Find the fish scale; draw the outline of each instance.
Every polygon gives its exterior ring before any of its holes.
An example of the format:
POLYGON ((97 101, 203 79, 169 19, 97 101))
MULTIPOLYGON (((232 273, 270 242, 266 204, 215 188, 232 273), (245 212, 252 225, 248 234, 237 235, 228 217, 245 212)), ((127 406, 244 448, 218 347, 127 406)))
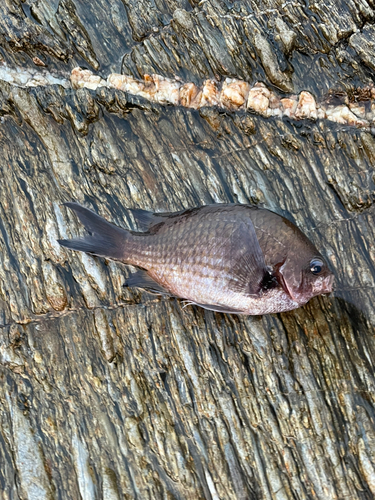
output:
POLYGON ((142 269, 128 279, 129 286, 138 286, 184 298, 200 306, 217 311, 246 314, 263 314, 290 310, 304 304, 312 297, 332 290, 333 276, 322 256, 310 241, 295 225, 285 218, 268 210, 242 204, 221 204, 205 206, 174 213, 155 214, 141 210, 133 210, 133 215, 147 230, 143 232, 131 231, 114 226, 89 210, 74 203, 68 203, 91 234, 84 239, 60 240, 61 244, 69 248, 107 257, 137 266, 142 269))

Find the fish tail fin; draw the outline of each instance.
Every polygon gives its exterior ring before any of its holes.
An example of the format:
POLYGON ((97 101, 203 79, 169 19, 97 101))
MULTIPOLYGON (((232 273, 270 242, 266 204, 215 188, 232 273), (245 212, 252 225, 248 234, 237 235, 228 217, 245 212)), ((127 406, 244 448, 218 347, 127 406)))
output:
POLYGON ((59 244, 65 247, 73 250, 82 251, 93 255, 111 258, 118 260, 125 260, 126 252, 126 243, 130 236, 130 232, 107 221, 92 211, 76 203, 70 202, 64 204, 75 212, 81 222, 89 233, 89 235, 83 238, 66 239, 58 240, 59 244))

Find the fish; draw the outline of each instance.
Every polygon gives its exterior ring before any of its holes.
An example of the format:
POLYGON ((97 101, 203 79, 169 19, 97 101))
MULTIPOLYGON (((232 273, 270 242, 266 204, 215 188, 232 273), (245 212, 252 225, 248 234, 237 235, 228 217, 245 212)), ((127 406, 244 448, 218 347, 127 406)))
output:
POLYGON ((206 309, 224 313, 251 315, 259 315, 289 311, 306 304, 312 297, 332 292, 334 277, 325 259, 303 232, 287 219, 267 209, 245 204, 216 204, 197 207, 175 212, 156 213, 138 209, 129 209, 140 230, 125 229, 109 222, 89 209, 75 202, 63 204, 74 211, 89 234, 83 238, 63 239, 57 241, 64 247, 136 266, 139 270, 126 279, 125 286, 144 288, 156 293, 174 296, 206 309))

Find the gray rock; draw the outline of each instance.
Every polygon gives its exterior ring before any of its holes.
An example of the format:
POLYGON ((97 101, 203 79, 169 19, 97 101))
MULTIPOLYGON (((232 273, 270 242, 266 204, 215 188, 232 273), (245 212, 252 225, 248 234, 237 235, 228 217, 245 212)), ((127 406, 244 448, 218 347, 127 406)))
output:
MULTIPOLYGON (((164 106, 108 88, 74 90, 55 85, 27 89, 0 81, 1 148, 0 167, 0 483, 4 498, 98 498, 159 499, 170 498, 281 499, 333 498, 370 499, 375 495, 374 412, 375 313, 374 186, 375 143, 372 133, 325 121, 297 122, 236 112, 164 106), (75 217, 61 203, 74 200, 84 204, 119 225, 130 227, 134 222, 126 207, 170 211, 213 202, 251 202, 285 214, 303 230, 325 256, 336 276, 337 290, 332 296, 313 299, 304 307, 285 314, 257 317, 216 314, 139 290, 122 288, 129 270, 122 264, 64 251, 55 240, 80 234, 81 228, 75 217)), ((206 78, 232 76, 287 91, 309 90, 319 99, 330 89, 363 87, 372 82, 372 25, 361 26, 373 18, 372 2, 291 3, 225 2, 212 0, 182 3, 170 0, 143 3, 94 1, 88 7, 76 1, 52 3, 7 1, 0 9, 0 44, 3 61, 13 68, 38 69, 35 56, 46 65, 41 69, 66 76, 75 65, 120 72, 139 77, 149 72, 201 82, 206 78), (257 24, 258 34, 244 28, 257 24)))

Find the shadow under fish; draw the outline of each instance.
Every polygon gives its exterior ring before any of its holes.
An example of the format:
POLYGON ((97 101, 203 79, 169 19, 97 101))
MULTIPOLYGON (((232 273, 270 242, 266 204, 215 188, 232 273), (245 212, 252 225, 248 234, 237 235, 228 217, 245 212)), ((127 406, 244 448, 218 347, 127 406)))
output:
POLYGON ((266 209, 240 204, 218 204, 204 206, 173 213, 154 213, 138 209, 130 211, 143 231, 138 232, 121 228, 107 221, 92 211, 76 203, 66 203, 76 214, 89 233, 86 237, 67 240, 58 240, 61 245, 71 249, 116 260, 141 268, 126 281, 127 286, 145 288, 157 293, 167 294, 185 299, 190 303, 218 312, 254 315, 283 312, 297 308, 309 301, 312 297, 332 291, 333 275, 323 257, 309 240, 295 225, 285 218, 266 209))

